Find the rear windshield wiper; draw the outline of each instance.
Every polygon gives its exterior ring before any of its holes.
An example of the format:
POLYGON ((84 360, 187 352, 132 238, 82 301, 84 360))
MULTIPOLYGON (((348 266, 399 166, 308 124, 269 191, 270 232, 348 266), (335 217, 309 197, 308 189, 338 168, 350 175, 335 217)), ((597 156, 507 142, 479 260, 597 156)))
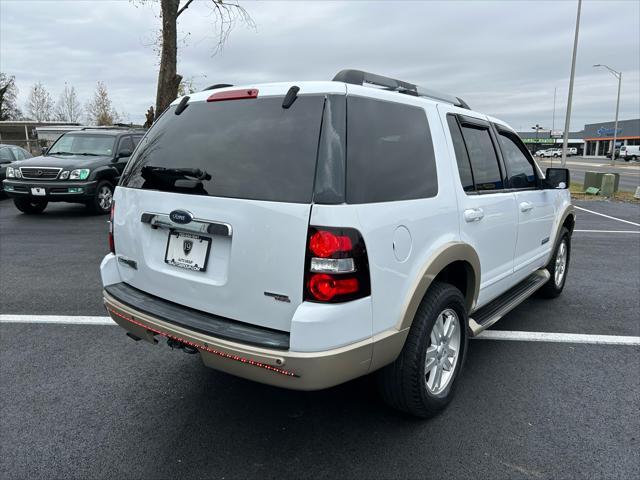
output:
POLYGON ((143 176, 148 175, 158 175, 180 177, 190 177, 199 180, 211 180, 211 175, 207 172, 197 168, 171 168, 148 166, 144 166, 142 169, 143 176))

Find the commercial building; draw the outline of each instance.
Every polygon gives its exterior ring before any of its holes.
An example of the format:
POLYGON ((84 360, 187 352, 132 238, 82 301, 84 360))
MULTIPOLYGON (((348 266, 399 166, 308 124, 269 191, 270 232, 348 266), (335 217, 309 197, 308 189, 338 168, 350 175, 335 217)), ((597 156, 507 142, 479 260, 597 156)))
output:
POLYGON ((0 143, 16 145, 21 147, 29 151, 35 155, 39 155, 41 147, 49 146, 52 142, 46 136, 41 139, 39 129, 44 127, 55 130, 57 134, 53 140, 57 139, 59 135, 68 131, 81 128, 78 123, 58 122, 17 121, 12 120, 10 121, 0 121, 0 143))
MULTIPOLYGON (((538 150, 542 150, 550 148, 561 148, 563 144, 563 140, 562 136, 552 136, 552 132, 548 130, 541 130, 537 132, 518 132, 518 134, 528 149, 533 154, 538 150)), ((583 131, 578 132, 570 132, 569 135, 568 148, 577 148, 578 152, 578 155, 582 155, 584 150, 583 131)))
MULTIPOLYGON (((614 129, 614 121, 586 124, 583 131, 569 132, 569 147, 574 147, 578 149, 578 155, 597 157, 604 157, 610 152, 614 129)), ((558 132, 554 136, 550 130, 517 132, 529 150, 533 153, 538 150, 550 148, 561 148, 563 143, 562 133, 558 132)), ((616 138, 616 148, 625 145, 640 145, 640 119, 619 120, 616 138)))
MULTIPOLYGON (((584 139, 586 143, 585 152, 585 156, 604 156, 610 152, 613 139, 614 129, 614 121, 585 125, 584 134, 584 139)), ((619 120, 616 137, 616 149, 623 145, 640 145, 640 118, 629 120, 619 120)))

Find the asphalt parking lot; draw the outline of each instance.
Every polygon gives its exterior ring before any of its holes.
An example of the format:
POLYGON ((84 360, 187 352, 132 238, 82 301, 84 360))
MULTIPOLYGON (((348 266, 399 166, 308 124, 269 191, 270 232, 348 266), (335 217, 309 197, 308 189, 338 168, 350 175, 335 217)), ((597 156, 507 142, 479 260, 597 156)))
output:
MULTIPOLYGON (((418 421, 388 409, 378 398, 368 378, 321 392, 293 392, 260 385, 203 368, 197 356, 130 341, 119 328, 108 325, 17 323, 7 320, 11 316, 105 316, 101 303, 98 264, 107 250, 106 217, 88 216, 82 206, 50 205, 42 216, 22 216, 7 199, 0 202, 0 316, 0 416, 0 478, 247 478, 342 478, 346 477, 379 478, 637 478, 640 473, 640 346, 566 342, 561 335, 552 342, 493 340, 472 340, 456 399, 442 415, 429 421, 418 421)), ((497 323, 492 331, 614 335, 627 338, 640 336, 640 205, 591 201, 580 202, 568 281, 562 297, 551 301, 530 299, 497 323)))

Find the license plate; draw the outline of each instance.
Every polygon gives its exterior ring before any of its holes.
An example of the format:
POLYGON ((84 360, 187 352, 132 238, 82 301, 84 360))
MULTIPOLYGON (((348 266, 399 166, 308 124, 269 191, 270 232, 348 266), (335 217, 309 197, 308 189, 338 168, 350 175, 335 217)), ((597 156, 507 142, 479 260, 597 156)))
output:
POLYGON ((45 196, 46 194, 45 188, 39 187, 32 187, 31 190, 31 194, 35 196, 45 196))
POLYGON ((165 262, 170 265, 191 270, 205 272, 211 247, 211 238, 193 234, 171 231, 169 235, 165 257, 165 262))

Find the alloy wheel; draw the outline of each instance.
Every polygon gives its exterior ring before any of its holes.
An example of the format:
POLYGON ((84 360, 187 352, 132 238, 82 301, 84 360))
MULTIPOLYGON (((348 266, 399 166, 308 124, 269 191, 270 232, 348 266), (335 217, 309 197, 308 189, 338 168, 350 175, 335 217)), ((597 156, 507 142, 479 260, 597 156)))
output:
POLYGON ((451 382, 454 376, 458 358, 460 352, 461 334, 460 321, 458 315, 453 309, 447 308, 438 315, 430 334, 430 344, 426 352, 424 375, 427 390, 432 394, 439 394, 444 391, 451 382))
POLYGON ((561 287, 565 275, 567 263, 567 247, 566 240, 563 239, 560 244, 556 256, 554 274, 554 280, 556 287, 561 287))
POLYGON ((110 209, 112 203, 113 197, 113 193, 110 187, 104 184, 98 191, 98 201, 100 208, 104 211, 110 209))

